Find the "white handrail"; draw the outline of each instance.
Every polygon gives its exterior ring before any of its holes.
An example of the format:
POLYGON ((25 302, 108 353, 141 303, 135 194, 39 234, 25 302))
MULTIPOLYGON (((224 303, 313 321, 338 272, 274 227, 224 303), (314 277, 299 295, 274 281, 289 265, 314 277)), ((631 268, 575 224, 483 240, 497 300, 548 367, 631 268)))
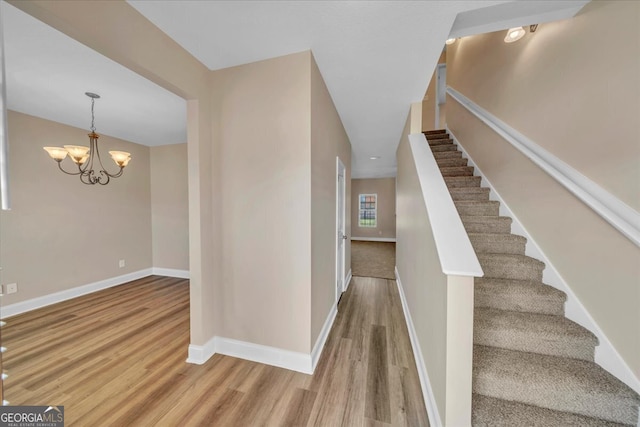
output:
POLYGON ((640 213, 561 160, 484 109, 451 87, 447 87, 447 92, 450 96, 517 149, 566 188, 610 224, 636 245, 640 247, 640 213))
POLYGON ((431 225, 443 274, 449 275, 483 277, 482 269, 442 176, 424 134, 410 134, 409 140, 425 204, 431 225))

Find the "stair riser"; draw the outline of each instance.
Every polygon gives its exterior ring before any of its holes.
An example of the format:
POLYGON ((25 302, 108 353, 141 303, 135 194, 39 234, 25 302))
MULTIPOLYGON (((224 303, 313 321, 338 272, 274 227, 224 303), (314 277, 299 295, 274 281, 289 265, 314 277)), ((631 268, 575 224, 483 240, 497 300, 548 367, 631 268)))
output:
POLYGON ((442 168, 443 167, 456 167, 467 166, 468 160, 466 159, 460 158, 457 158, 453 159, 436 159, 436 164, 437 162, 438 167, 442 168))
POLYGON ((609 421, 632 425, 638 422, 638 409, 626 400, 618 400, 591 394, 587 391, 579 390, 572 390, 572 394, 566 390, 550 390, 546 385, 531 383, 525 385, 509 377, 491 376, 478 373, 474 375, 473 392, 491 397, 524 403, 554 410, 569 412, 592 417, 605 419, 609 421))
POLYGON ((454 176, 473 176, 474 168, 472 167, 450 167, 448 168, 440 168, 443 177, 454 176))
POLYGON ((511 223, 506 221, 490 222, 470 222, 463 220, 463 224, 465 229, 468 233, 511 233, 511 223))
POLYGON ((564 315, 564 301, 558 299, 541 297, 530 295, 517 294, 506 292, 505 293, 491 292, 476 288, 474 292, 474 306, 480 308, 491 308, 510 311, 525 312, 554 315, 564 315))
MULTIPOLYGON (((476 191, 451 191, 451 196, 454 201, 476 201, 480 202, 485 201, 489 201, 489 192, 480 191, 480 192, 476 191)), ((475 190, 475 188, 471 189, 475 190)))
POLYGON ((507 254, 515 254, 524 255, 526 243, 519 241, 511 241, 507 240, 503 241, 489 241, 477 238, 470 238, 472 246, 477 254, 482 253, 489 253, 494 254, 498 253, 507 254))
POLYGON ((443 138, 441 139, 428 139, 429 145, 433 147, 434 145, 453 144, 453 139, 443 138))
POLYGON ((511 350, 544 354, 553 356, 566 357, 590 361, 594 360, 595 347, 596 343, 592 340, 581 339, 563 336, 554 337, 556 338, 536 334, 531 332, 517 331, 506 329, 498 329, 486 328, 474 325, 474 335, 473 342, 477 345, 484 345, 502 348, 511 350))
POLYGON ((458 151, 449 151, 439 152, 435 151, 437 152, 433 152, 434 158, 437 160, 445 159, 449 159, 462 158, 462 152, 458 151))
POLYGON ((486 203, 480 204, 469 204, 455 203, 457 210, 460 215, 471 216, 498 216, 499 212, 499 204, 486 203))
POLYGON ((465 176, 461 177, 444 177, 445 183, 449 189, 453 188, 474 187, 480 187, 481 183, 481 177, 477 176, 465 176))
POLYGON ((484 273, 484 278, 497 278, 522 280, 542 281, 542 276, 543 268, 538 265, 534 264, 523 263, 515 262, 501 263, 479 259, 484 273))
POLYGON ((431 148, 432 152, 454 151, 457 151, 457 147, 453 144, 449 144, 447 145, 440 145, 432 146, 431 148))

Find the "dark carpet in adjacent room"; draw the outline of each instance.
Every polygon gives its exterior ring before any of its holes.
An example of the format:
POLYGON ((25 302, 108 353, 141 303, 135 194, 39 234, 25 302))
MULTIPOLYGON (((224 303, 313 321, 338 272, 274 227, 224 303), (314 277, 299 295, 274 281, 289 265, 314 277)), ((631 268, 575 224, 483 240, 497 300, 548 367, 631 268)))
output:
POLYGON ((390 242, 351 241, 351 261, 352 275, 355 276, 381 278, 394 280, 395 276, 394 272, 395 266, 395 243, 390 242))

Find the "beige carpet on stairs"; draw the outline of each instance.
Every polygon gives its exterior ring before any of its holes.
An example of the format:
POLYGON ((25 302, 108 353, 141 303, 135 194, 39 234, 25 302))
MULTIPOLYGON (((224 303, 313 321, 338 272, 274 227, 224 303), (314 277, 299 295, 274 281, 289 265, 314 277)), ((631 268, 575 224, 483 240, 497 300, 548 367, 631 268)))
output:
POLYGON ((640 398, 634 391, 595 363, 595 349, 599 341, 594 334, 563 316, 566 294, 542 282, 545 263, 526 255, 526 238, 511 233, 512 218, 499 215, 500 202, 490 199, 490 189, 481 186, 481 181, 446 131, 432 131, 424 133, 484 272, 484 276, 475 280, 473 391, 472 423, 474 427, 550 426, 559 427, 574 426, 587 427, 638 426, 640 398))
POLYGON ((395 276, 394 272, 395 266, 395 243, 390 242, 351 241, 351 267, 353 276, 370 277, 395 280, 395 276))

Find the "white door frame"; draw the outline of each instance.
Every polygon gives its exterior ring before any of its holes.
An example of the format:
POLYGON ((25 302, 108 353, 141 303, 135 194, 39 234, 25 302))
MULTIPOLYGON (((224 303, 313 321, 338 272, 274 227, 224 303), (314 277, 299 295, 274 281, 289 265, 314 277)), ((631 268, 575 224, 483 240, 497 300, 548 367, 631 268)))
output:
POLYGON ((336 247, 336 274, 335 289, 336 295, 335 297, 336 305, 339 300, 341 295, 344 291, 345 267, 346 237, 346 169, 339 157, 336 157, 336 247))

